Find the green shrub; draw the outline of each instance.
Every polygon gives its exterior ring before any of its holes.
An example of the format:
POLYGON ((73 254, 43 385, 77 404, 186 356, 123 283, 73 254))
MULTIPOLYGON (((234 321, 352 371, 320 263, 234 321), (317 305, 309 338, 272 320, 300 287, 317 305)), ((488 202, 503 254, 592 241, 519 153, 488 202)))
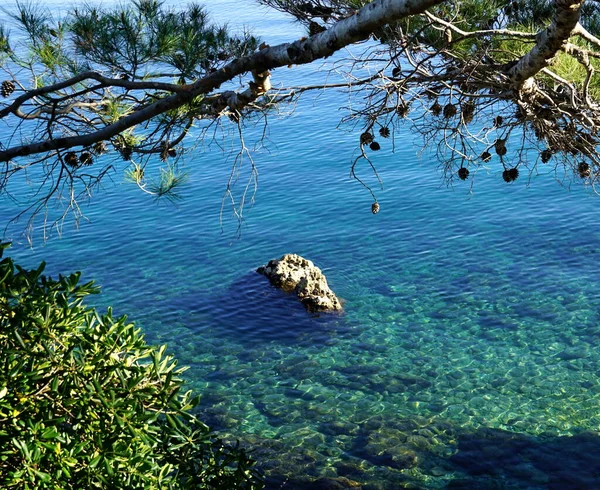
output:
MULTIPOLYGON (((173 358, 165 354, 165 349, 147 345, 138 329, 124 317, 113 319, 110 309, 104 316, 82 304, 87 295, 99 291, 90 283, 79 285, 79 273, 54 280, 42 275, 44 263, 36 270, 24 270, 7 257, 0 262, 0 488, 37 489, 149 488, 172 489, 195 488, 218 489, 256 489, 264 487, 251 459, 243 449, 226 445, 191 413, 199 399, 182 389, 181 369, 173 358)), ((7 245, 0 245, 0 259, 7 245)))

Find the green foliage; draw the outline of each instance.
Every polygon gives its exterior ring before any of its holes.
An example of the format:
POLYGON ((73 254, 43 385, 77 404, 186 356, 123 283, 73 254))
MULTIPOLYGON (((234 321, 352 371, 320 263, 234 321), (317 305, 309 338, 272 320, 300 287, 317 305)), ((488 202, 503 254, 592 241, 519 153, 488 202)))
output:
MULTIPOLYGON (((492 0, 484 2, 477 0, 459 0, 438 5, 428 9, 435 15, 443 19, 452 19, 453 24, 468 31, 504 28, 516 31, 534 34, 548 26, 554 10, 553 1, 547 0, 492 0)), ((428 26, 427 20, 421 17, 409 18, 399 22, 404 32, 418 34, 419 39, 426 44, 441 50, 447 50, 451 55, 450 63, 454 60, 467 61, 477 56, 484 56, 489 60, 499 64, 514 62, 530 51, 535 43, 535 39, 522 39, 498 36, 484 36, 461 39, 455 35, 453 43, 449 45, 441 29, 428 26)), ((573 57, 564 53, 559 53, 552 62, 552 70, 561 77, 568 80, 581 89, 585 81, 587 73, 584 67, 573 57)), ((582 12, 581 21, 590 31, 598 33, 600 26, 600 11, 589 5, 585 5, 582 12)), ((598 81, 594 78, 589 86, 592 97, 597 97, 599 93, 598 81)), ((589 48, 580 38, 572 38, 571 42, 589 48)), ((552 86, 554 82, 543 75, 539 79, 546 81, 552 86)), ((590 63, 597 70, 597 59, 591 59, 590 63)))
MULTIPOLYGON (((514 30, 534 33, 548 26, 554 10, 553 0, 456 0, 431 7, 429 11, 440 18, 451 21, 457 27, 469 31, 506 28, 514 30)), ((506 61, 514 59, 513 53, 519 56, 531 48, 531 43, 518 41, 524 49, 509 50, 503 53, 506 41, 501 38, 479 37, 456 42, 449 48, 453 55, 464 60, 476 53, 486 53, 490 50, 498 52, 497 60, 506 61)), ((399 23, 404 33, 417 35, 422 42, 437 49, 448 48, 443 33, 439 28, 427 27, 427 20, 419 17, 413 18, 408 17, 399 23)), ((593 33, 600 33, 600 12, 595 6, 586 4, 582 8, 581 22, 593 33)))
MULTIPOLYGON (((538 29, 546 27, 554 11, 554 0, 502 0, 503 13, 506 17, 505 23, 509 26, 524 24, 534 24, 538 29)), ((591 32, 597 35, 600 33, 600 12, 597 5, 592 2, 588 2, 582 6, 580 22, 591 32)))
MULTIPOLYGON (((577 88, 581 90, 586 80, 587 72, 582 64, 578 62, 575 58, 564 53, 560 52, 555 58, 551 68, 557 75, 572 82, 577 88)), ((600 98, 600 79, 597 77, 592 77, 589 81, 589 90, 590 96, 594 99, 600 98)), ((596 72, 600 69, 600 64, 599 60, 591 58, 590 63, 596 72)), ((547 83, 551 84, 554 81, 548 77, 547 83)), ((574 44, 582 44, 580 41, 574 44)))
POLYGON ((162 3, 155 0, 139 0, 131 2, 129 6, 110 10, 106 10, 88 5, 74 9, 69 27, 75 52, 89 63, 125 73, 132 77, 143 77, 161 65, 170 73, 182 79, 200 78, 221 62, 250 53, 256 49, 257 40, 251 36, 236 38, 230 36, 225 27, 217 27, 210 24, 206 11, 199 4, 190 4, 185 9, 176 11, 164 8, 162 3))
MULTIPOLYGON (((496 62, 503 63, 507 63, 523 56, 531 50, 534 41, 506 38, 491 41, 488 53, 496 62)), ((563 52, 559 52, 552 61, 550 68, 557 75, 562 78, 571 82, 580 90, 582 89, 587 77, 587 72, 584 66, 574 57, 563 52)), ((592 77, 589 82, 589 92, 592 97, 596 98, 600 96, 600 80, 596 77, 592 77)), ((590 49, 586 41, 573 37, 570 42, 573 44, 590 49)), ((555 83, 553 79, 547 75, 541 74, 538 79, 551 86, 555 83)), ((535 32, 534 26, 513 26, 514 29, 524 32, 535 32)), ((596 59, 590 58, 590 63, 596 72, 600 67, 600 62, 596 59)))
POLYGON ((231 447, 219 440, 191 413, 199 398, 183 390, 182 371, 171 356, 165 355, 165 346, 158 348, 147 345, 138 329, 124 317, 114 319, 110 310, 104 315, 83 305, 83 298, 98 291, 91 283, 79 284, 79 273, 53 279, 43 275, 44 263, 36 270, 25 270, 6 257, 0 264, 0 487, 22 489, 158 488, 163 489, 262 489, 261 480, 246 452, 238 447, 231 447))
MULTIPOLYGON (((483 2, 479 0, 460 0, 462 1, 448 2, 433 6, 428 10, 434 15, 445 20, 452 19, 452 23, 457 27, 469 31, 490 29, 497 24, 504 0, 491 0, 483 2)), ((398 24, 403 32, 410 36, 414 36, 421 42, 436 49, 451 49, 453 55, 460 59, 467 59, 490 43, 488 38, 471 38, 462 42, 456 42, 449 48, 444 32, 437 27, 433 27, 425 17, 414 16, 403 19, 398 24)))
POLYGON ((225 26, 221 27, 210 24, 206 11, 199 4, 191 4, 180 10, 167 9, 160 0, 135 0, 126 5, 111 9, 104 9, 89 3, 75 8, 68 16, 58 21, 54 19, 50 11, 39 4, 26 2, 17 2, 15 11, 6 11, 26 39, 27 50, 11 47, 7 30, 3 26, 0 30, 0 52, 9 53, 11 62, 24 67, 32 65, 45 68, 44 73, 48 84, 61 80, 65 77, 90 69, 116 74, 132 79, 148 79, 148 76, 172 77, 176 80, 189 80, 202 77, 224 62, 254 52, 259 40, 248 34, 238 37, 229 35, 225 26))
POLYGON ((121 118, 129 114, 133 109, 132 104, 126 103, 123 99, 116 97, 107 97, 103 100, 102 115, 103 119, 108 123, 113 123, 117 121, 121 118))
MULTIPOLYGON (((520 58, 532 49, 535 42, 535 40, 531 40, 512 38, 501 38, 495 39, 490 43, 489 53, 497 63, 507 63, 520 58)), ((514 30, 525 32, 535 33, 535 26, 522 26, 512 26, 514 30)))
POLYGON ((188 179, 188 175, 179 171, 179 169, 174 165, 169 165, 165 168, 161 168, 158 182, 151 183, 148 190, 158 198, 163 197, 163 196, 172 201, 177 201, 181 199, 181 195, 176 191, 182 184, 186 183, 188 179))
POLYGON ((181 195, 178 191, 188 180, 188 174, 180 170, 176 164, 169 164, 159 169, 159 175, 158 179, 147 180, 145 167, 134 162, 125 172, 125 179, 130 182, 134 183, 147 193, 151 195, 156 199, 165 198, 174 203, 182 199, 181 195))

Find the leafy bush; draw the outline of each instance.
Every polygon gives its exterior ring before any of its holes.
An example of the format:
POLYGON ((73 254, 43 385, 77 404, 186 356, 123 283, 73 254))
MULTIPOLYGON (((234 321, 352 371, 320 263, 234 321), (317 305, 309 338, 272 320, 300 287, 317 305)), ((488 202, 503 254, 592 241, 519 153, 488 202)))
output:
MULTIPOLYGON (((146 488, 175 489, 191 488, 214 489, 256 489, 264 487, 251 459, 243 449, 226 445, 192 414, 199 398, 182 390, 181 368, 176 368, 176 361, 165 353, 165 345, 159 348, 147 345, 138 329, 124 317, 114 319, 110 310, 103 315, 83 305, 83 298, 99 290, 90 283, 80 285, 78 273, 53 280, 43 275, 44 263, 36 270, 24 270, 7 257, 0 262, 0 488, 39 489, 146 488)), ((0 258, 7 245, 0 245, 0 258)))

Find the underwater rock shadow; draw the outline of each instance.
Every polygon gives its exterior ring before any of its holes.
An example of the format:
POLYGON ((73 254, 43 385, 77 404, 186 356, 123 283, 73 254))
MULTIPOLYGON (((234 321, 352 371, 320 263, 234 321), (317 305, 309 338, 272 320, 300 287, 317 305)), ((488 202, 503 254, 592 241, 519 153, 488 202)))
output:
POLYGON ((209 301, 213 321, 218 327, 215 332, 230 339, 234 337, 245 342, 254 342, 277 341, 285 343, 297 343, 302 341, 324 343, 349 330, 342 314, 332 313, 312 314, 307 311, 294 294, 288 294, 276 288, 269 283, 268 279, 252 270, 241 277, 224 291, 217 292, 209 301))
POLYGON ((470 433, 463 433, 458 438, 458 451, 450 458, 450 462, 466 475, 465 479, 455 480, 445 488, 449 489, 471 489, 518 488, 558 490, 596 490, 600 488, 600 435, 594 432, 584 432, 571 436, 537 436, 486 428, 470 433), (474 487, 474 481, 479 484, 474 487))

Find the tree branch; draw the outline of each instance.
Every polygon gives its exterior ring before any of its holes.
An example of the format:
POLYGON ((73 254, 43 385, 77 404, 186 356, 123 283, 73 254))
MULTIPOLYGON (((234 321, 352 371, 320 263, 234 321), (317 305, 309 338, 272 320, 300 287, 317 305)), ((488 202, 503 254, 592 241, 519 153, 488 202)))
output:
POLYGON ((509 70, 508 74, 513 84, 514 88, 520 91, 530 83, 530 79, 543 68, 549 66, 556 55, 564 46, 579 23, 580 13, 584 0, 554 0, 555 10, 550 25, 544 30, 538 33, 536 45, 526 54, 509 70))
POLYGON ((573 30, 573 34, 579 36, 589 42, 593 44, 600 49, 600 39, 592 34, 579 23, 578 23, 573 30))
POLYGON ((96 88, 109 87, 119 87, 131 90, 143 90, 152 89, 178 93, 185 92, 185 88, 181 85, 159 82, 138 82, 106 77, 94 71, 86 71, 62 82, 30 90, 15 99, 12 104, 0 111, 0 119, 5 117, 11 113, 16 114, 19 107, 29 100, 39 96, 49 94, 72 86, 87 80, 95 80, 102 84, 96 88))
POLYGON ((493 29, 470 31, 466 31, 459 28, 454 24, 446 21, 434 15, 428 11, 424 11, 425 15, 435 23, 449 29, 463 38, 480 37, 493 35, 494 36, 503 36, 524 39, 536 39, 536 34, 520 31, 505 29, 493 29))
MULTIPOLYGON (((182 106, 197 96, 207 94, 239 75, 249 72, 261 73, 274 68, 296 64, 307 64, 317 59, 327 57, 347 45, 368 39, 372 32, 389 23, 407 16, 421 13, 431 6, 443 0, 376 0, 361 9, 354 15, 338 22, 328 30, 299 41, 266 48, 256 53, 233 61, 222 68, 191 84, 178 87, 177 93, 140 108, 133 113, 95 132, 71 137, 63 137, 30 143, 0 151, 0 162, 4 162, 20 157, 80 146, 87 146, 112 138, 121 133, 162 113, 182 106)), ((69 81, 57 84, 61 89, 85 79, 82 74, 69 81)), ((127 82, 131 83, 158 83, 156 82, 127 82)), ((121 80, 118 86, 126 86, 121 80)))

